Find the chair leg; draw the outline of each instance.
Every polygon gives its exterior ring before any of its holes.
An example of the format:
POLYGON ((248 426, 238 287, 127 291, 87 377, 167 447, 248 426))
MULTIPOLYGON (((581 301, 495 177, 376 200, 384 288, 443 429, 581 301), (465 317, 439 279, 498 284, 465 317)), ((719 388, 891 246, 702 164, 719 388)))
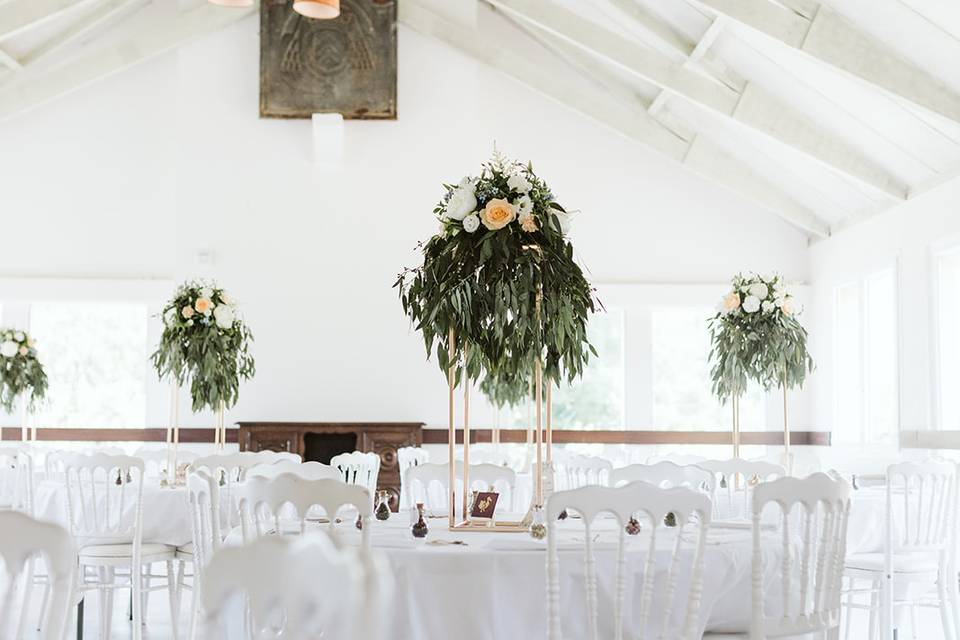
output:
POLYGON ((41 631, 44 619, 46 615, 51 593, 51 586, 48 579, 43 585, 43 594, 41 602, 40 611, 38 616, 37 631, 41 631))
POLYGON ((845 640, 849 640, 852 615, 854 610, 852 606, 854 603, 854 595, 852 592, 855 587, 857 582, 852 578, 848 578, 848 588, 851 592, 847 594, 846 602, 847 604, 845 613, 844 628, 844 632, 843 636, 845 640))
POLYGON ((948 575, 946 588, 950 602, 950 609, 953 615, 953 627, 955 638, 960 635, 960 597, 958 579, 957 565, 955 564, 948 569, 948 575))
POLYGON ((172 640, 178 640, 179 634, 179 610, 178 601, 179 591, 177 586, 176 575, 174 571, 174 560, 166 560, 167 578, 167 589, 172 627, 172 640))
POLYGON ((196 640, 196 634, 199 615, 200 599, 199 601, 200 589, 200 584, 195 574, 191 590, 191 598, 188 640, 196 640))
POLYGON ((27 561, 25 574, 23 583, 24 589, 19 618, 18 619, 15 634, 16 640, 20 640, 23 638, 24 628, 29 615, 29 609, 31 597, 33 590, 33 578, 35 566, 35 559, 32 558, 27 561))
MULTIPOLYGON (((911 635, 914 640, 918 640, 918 635, 917 631, 918 627, 918 612, 919 606, 916 604, 911 604, 909 608, 910 608, 911 635)), ((943 638, 947 639, 946 632, 943 638)))
POLYGON ((103 617, 104 631, 102 637, 103 640, 109 640, 112 632, 112 620, 115 591, 114 585, 115 579, 115 571, 113 567, 106 567, 104 570, 105 581, 108 585, 104 592, 103 617))
POLYGON ((880 606, 880 595, 879 591, 882 583, 880 580, 872 581, 872 590, 870 602, 869 625, 869 636, 870 640, 876 640, 878 628, 878 610, 880 606))
POLYGON ((142 636, 143 617, 142 600, 142 583, 140 571, 142 570, 138 558, 135 553, 135 557, 131 562, 130 572, 131 578, 131 596, 133 612, 132 631, 133 640, 141 640, 142 636))
POLYGON ((152 585, 152 576, 153 564, 146 564, 141 570, 143 578, 142 603, 142 609, 144 620, 148 609, 148 604, 150 593, 150 588, 152 585))
POLYGON ((946 583, 951 572, 944 571, 938 578, 937 585, 939 604, 939 608, 943 630, 943 636, 945 640, 954 640, 954 634, 952 616, 950 609, 951 601, 947 591, 948 587, 946 583), (942 574, 947 572, 947 577, 942 574))

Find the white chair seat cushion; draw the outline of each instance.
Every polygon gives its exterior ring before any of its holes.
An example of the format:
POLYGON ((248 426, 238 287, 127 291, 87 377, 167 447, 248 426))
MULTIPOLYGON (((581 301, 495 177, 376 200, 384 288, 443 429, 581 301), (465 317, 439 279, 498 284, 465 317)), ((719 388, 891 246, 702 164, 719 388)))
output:
MULTIPOLYGON (((939 568, 938 556, 934 553, 918 552, 898 554, 893 555, 893 563, 894 571, 898 573, 919 573, 936 572, 939 568)), ((847 555, 846 568, 856 570, 883 572, 885 563, 885 554, 881 552, 875 553, 861 553, 847 555)))
MULTIPOLYGON (((133 556, 133 544, 127 543, 114 544, 92 545, 82 547, 79 554, 81 558, 128 558, 133 556)), ((175 552, 175 548, 164 544, 156 543, 143 543, 141 546, 141 557, 146 558, 151 556, 164 555, 171 555, 175 552)))

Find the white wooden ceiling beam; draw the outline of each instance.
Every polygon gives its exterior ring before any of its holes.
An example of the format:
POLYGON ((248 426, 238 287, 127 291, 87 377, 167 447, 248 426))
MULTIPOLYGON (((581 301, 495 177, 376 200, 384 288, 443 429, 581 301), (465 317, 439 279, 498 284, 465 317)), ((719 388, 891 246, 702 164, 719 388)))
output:
POLYGON ((766 0, 688 0, 697 5, 729 18, 811 57, 862 82, 960 123, 960 95, 950 89, 941 81, 907 60, 873 37, 863 33, 847 19, 826 6, 818 5, 812 20, 766 0))
MULTIPOLYGON (((705 140, 694 145, 658 122, 647 113, 644 105, 627 86, 621 86, 613 92, 614 99, 607 93, 587 94, 559 74, 545 74, 536 62, 508 50, 506 46, 488 47, 489 39, 474 31, 444 20, 415 0, 405 0, 399 7, 401 22, 419 32, 439 39, 569 107, 590 117, 676 162, 711 182, 718 184, 772 212, 814 237, 826 237, 829 233, 829 226, 808 209, 797 203, 742 164, 725 155, 705 140)), ((616 79, 604 78, 603 69, 588 57, 578 61, 591 79, 607 86, 617 87, 616 79)), ((565 55, 583 52, 558 38, 557 47, 566 48, 565 55)))
MULTIPOLYGON (((740 95, 726 87, 714 83, 685 67, 567 11, 557 4, 548 0, 486 0, 493 5, 579 47, 587 53, 607 60, 647 81, 659 86, 667 95, 676 94, 747 132, 756 132, 795 150, 821 165, 887 198, 905 200, 909 189, 881 168, 875 166, 834 136, 824 133, 806 118, 757 88, 740 95)), ((717 25, 706 32, 705 45, 691 52, 703 57, 721 28, 717 25)))
POLYGON ((90 4, 99 0, 11 0, 0 6, 0 42, 42 25, 80 6, 90 4))
POLYGON ((4 50, 0 49, 0 65, 4 66, 14 71, 22 71, 23 67, 23 63, 22 63, 4 50))
POLYGON ((73 91, 94 81, 125 69, 203 34, 218 30, 252 13, 254 9, 226 9, 204 2, 196 8, 182 13, 162 24, 153 24, 141 28, 120 41, 105 48, 92 51, 50 71, 39 73, 27 69, 11 82, 0 89, 0 121, 73 91))

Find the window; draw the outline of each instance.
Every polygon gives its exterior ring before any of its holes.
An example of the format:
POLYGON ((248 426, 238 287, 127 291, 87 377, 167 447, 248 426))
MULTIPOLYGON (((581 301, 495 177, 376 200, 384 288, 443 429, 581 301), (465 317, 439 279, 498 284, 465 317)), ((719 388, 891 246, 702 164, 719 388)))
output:
MULTIPOLYGON (((652 337, 653 421, 654 428, 668 430, 711 430, 726 431, 732 429, 732 411, 729 404, 723 405, 713 396, 709 362, 710 338, 708 319, 715 313, 708 307, 656 309, 651 314, 652 337)), ((765 394, 759 386, 752 385, 740 400, 741 428, 761 429, 765 427, 765 394)))
POLYGON ((846 284, 835 289, 835 304, 834 430, 838 442, 883 444, 894 442, 898 428, 897 320, 896 273, 892 268, 867 277, 862 282, 846 284))
POLYGON ((148 366, 147 339, 147 309, 144 305, 111 303, 41 303, 30 306, 31 333, 37 341, 38 352, 49 379, 47 400, 39 412, 38 424, 51 427, 86 427, 143 428, 146 416, 146 377, 148 366))
MULTIPOLYGON (((552 396, 552 416, 554 428, 573 428, 584 430, 623 429, 625 421, 624 315, 622 311, 608 309, 606 313, 597 313, 590 318, 588 325, 588 337, 597 352, 598 357, 591 357, 582 377, 570 385, 563 384, 554 389, 552 396)), ((514 427, 526 427, 528 422, 528 406, 518 406, 511 412, 510 421, 514 427)))
POLYGON ((940 429, 955 430, 960 429, 960 395, 956 394, 960 386, 960 247, 936 256, 937 317, 938 371, 939 425, 940 429))

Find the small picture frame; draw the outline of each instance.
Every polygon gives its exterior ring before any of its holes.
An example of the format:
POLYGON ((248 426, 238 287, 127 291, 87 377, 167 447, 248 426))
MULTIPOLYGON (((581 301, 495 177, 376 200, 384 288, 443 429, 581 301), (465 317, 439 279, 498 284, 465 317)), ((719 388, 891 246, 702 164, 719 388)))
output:
POLYGON ((496 507, 499 497, 499 493, 495 492, 477 492, 477 493, 470 512, 470 516, 471 520, 486 521, 492 521, 493 519, 496 507))

